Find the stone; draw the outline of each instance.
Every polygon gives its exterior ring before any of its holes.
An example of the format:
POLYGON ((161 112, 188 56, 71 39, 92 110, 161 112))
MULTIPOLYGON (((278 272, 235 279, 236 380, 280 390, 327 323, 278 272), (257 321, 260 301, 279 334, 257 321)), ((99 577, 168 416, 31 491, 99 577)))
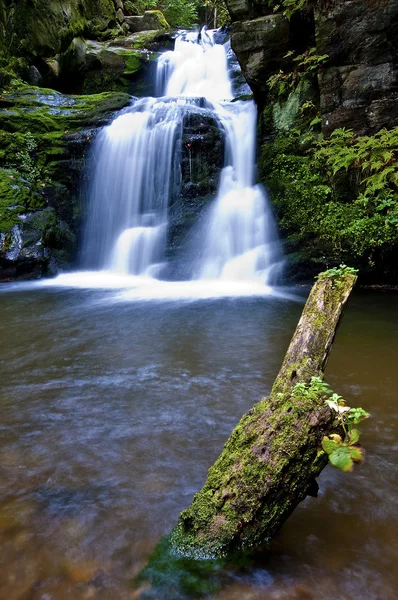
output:
POLYGON ((29 69, 28 76, 28 82, 35 86, 41 86, 43 82, 43 78, 36 66, 32 65, 29 69))
POLYGON ((20 84, 16 90, 3 92, 0 108, 0 279, 27 279, 55 273, 71 264, 76 253, 76 235, 80 227, 79 214, 81 209, 79 196, 85 162, 85 156, 99 128, 109 122, 115 112, 131 102, 130 95, 117 93, 106 93, 89 96, 69 96, 50 90, 20 84), (30 152, 26 142, 27 135, 31 144, 33 138, 34 148, 30 152))
POLYGON ((249 0, 228 0, 226 4, 229 12, 233 20, 239 20, 247 18, 250 16, 250 4, 249 0))
POLYGON ((398 112, 392 104, 398 93, 392 92, 396 87, 397 73, 392 63, 385 63, 372 66, 359 64, 336 67, 332 67, 319 72, 318 77, 320 92, 320 106, 324 121, 324 132, 329 133, 335 129, 343 127, 352 128, 361 135, 386 127, 390 128, 398 124, 398 112), (370 108, 372 104, 379 107, 387 102, 391 110, 383 111, 370 108))
POLYGON ((398 48, 398 0, 349 0, 344 2, 318 3, 315 13, 316 41, 318 54, 328 54, 329 58, 323 69, 318 72, 318 79, 324 132, 328 134, 336 128, 345 127, 354 129, 358 134, 368 134, 376 132, 384 127, 392 128, 398 125, 398 66, 397 62, 398 48))
POLYGON ((156 30, 169 29, 170 27, 165 18, 162 12, 157 10, 151 11, 145 11, 144 15, 140 16, 129 16, 125 17, 125 20, 128 25, 131 32, 139 32, 143 31, 156 30))
POLYGON ((148 81, 148 96, 153 91, 150 85, 150 77, 146 77, 156 55, 150 51, 135 49, 133 41, 119 38, 114 42, 104 42, 74 38, 65 53, 60 55, 60 69, 58 86, 66 93, 98 93, 104 91, 121 91, 136 94, 139 90, 134 86, 139 85, 142 92, 144 86, 148 81), (136 81, 139 75, 140 81, 136 81))
POLYGON ((329 54, 328 64, 332 66, 339 65, 362 64, 373 65, 391 62, 396 58, 398 42, 398 0, 346 0, 342 2, 318 2, 315 11, 316 45, 319 54, 329 54))
POLYGON ((244 76, 255 94, 267 92, 267 80, 272 73, 279 70, 284 61, 283 57, 287 53, 289 38, 289 22, 281 13, 257 18, 253 20, 234 23, 232 27, 231 44, 241 66, 244 76))
POLYGON ((121 8, 118 8, 116 15, 118 21, 121 25, 124 22, 125 18, 123 12, 121 8))
POLYGON ((253 19, 258 17, 272 14, 274 12, 273 7, 268 0, 226 0, 227 8, 231 16, 234 21, 253 19))
POLYGON ((117 26, 116 10, 112 0, 65 0, 61 3, 57 0, 36 0, 32 2, 28 0, 20 0, 10 13, 7 25, 11 41, 11 50, 15 55, 24 54, 34 57, 52 57, 61 52, 69 45, 71 38, 83 35, 96 39, 111 37, 112 33, 117 26))

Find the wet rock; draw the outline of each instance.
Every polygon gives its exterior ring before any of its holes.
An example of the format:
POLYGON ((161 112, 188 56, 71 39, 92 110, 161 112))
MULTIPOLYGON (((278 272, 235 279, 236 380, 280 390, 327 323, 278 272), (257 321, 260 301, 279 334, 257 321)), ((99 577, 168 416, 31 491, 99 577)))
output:
POLYGON ((28 82, 35 86, 41 86, 43 82, 43 78, 38 69, 33 65, 32 65, 29 70, 28 75, 28 82))
POLYGON ((398 124, 398 67, 397 63, 398 41, 398 0, 387 0, 381 3, 370 0, 350 0, 349 2, 337 3, 325 6, 320 2, 315 14, 317 52, 321 54, 329 54, 329 58, 325 68, 318 74, 321 109, 324 119, 323 123, 325 132, 329 133, 338 127, 351 127, 360 134, 373 133, 384 127, 391 128, 398 124))
POLYGON ((118 38, 118 42, 111 43, 86 40, 74 38, 66 52, 60 55, 60 67, 58 87, 69 93, 96 93, 106 91, 121 91, 130 93, 134 95, 145 92, 149 94, 153 92, 150 74, 156 55, 148 50, 141 50, 142 44, 137 40, 118 38), (146 83, 148 89, 143 89, 146 83))
POLYGON ((192 254, 199 245, 193 241, 191 247, 187 247, 188 240, 195 238, 194 231, 201 221, 215 196, 219 180, 220 172, 224 165, 225 143, 225 137, 217 122, 211 114, 201 110, 187 114, 184 120, 180 159, 181 171, 181 184, 177 196, 172 199, 169 209, 169 218, 167 252, 167 256, 171 263, 168 267, 168 272, 161 275, 169 278, 184 279, 191 277, 194 258, 192 254))
POLYGON ((116 110, 120 110, 132 100, 127 94, 109 93, 90 96, 72 97, 46 89, 20 86, 13 91, 3 94, 0 110, 0 161, 3 166, 0 170, 0 279, 16 279, 35 278, 54 273, 72 263, 76 253, 76 234, 79 229, 81 211, 79 197, 86 154, 99 127, 109 121, 116 110))
POLYGON ((155 30, 169 29, 170 27, 165 18, 162 12, 157 10, 151 11, 145 11, 144 15, 140 16, 129 16, 125 17, 125 20, 128 25, 131 32, 137 32, 155 30))
POLYGON ((288 48, 289 38, 289 21, 281 14, 275 14, 248 21, 234 23, 232 27, 231 41, 232 47, 238 59, 245 77, 253 91, 258 94, 267 92, 267 80, 272 72, 278 71, 288 48))

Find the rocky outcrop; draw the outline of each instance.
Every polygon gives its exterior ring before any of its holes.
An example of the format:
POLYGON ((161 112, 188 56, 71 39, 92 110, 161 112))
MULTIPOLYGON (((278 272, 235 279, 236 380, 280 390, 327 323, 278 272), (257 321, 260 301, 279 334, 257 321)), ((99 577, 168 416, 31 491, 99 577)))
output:
POLYGON ((260 106, 266 105, 269 100, 268 79, 280 71, 287 72, 293 68, 286 58, 288 50, 299 54, 315 46, 317 55, 328 55, 328 60, 318 72, 319 104, 323 120, 324 132, 329 133, 338 127, 350 127, 360 134, 372 133, 384 127, 392 128, 398 124, 398 0, 346 0, 339 2, 332 0, 319 0, 303 12, 296 13, 289 19, 281 12, 274 13, 268 2, 256 2, 248 0, 227 0, 227 5, 233 19, 231 42, 240 64, 260 106))
MULTIPOLYGON (((55 81, 57 88, 64 92, 88 94, 106 91, 116 91, 127 92, 133 95, 153 95, 153 83, 152 70, 157 54, 146 49, 142 49, 142 43, 137 34, 126 37, 121 37, 109 42, 102 42, 80 38, 74 38, 66 51, 60 55, 58 63, 59 67, 57 77, 55 81)), ((158 32, 147 32, 143 43, 150 43, 158 32)))
POLYGON ((225 143, 224 134, 213 115, 201 109, 197 112, 193 111, 186 115, 183 122, 182 141, 180 152, 180 184, 177 196, 171 199, 169 210, 169 218, 167 252, 167 256, 170 262, 167 276, 171 278, 186 279, 192 277, 192 263, 195 259, 195 248, 200 248, 200 243, 192 240, 195 235, 195 228, 214 199, 218 184, 221 169, 224 165, 225 143), (191 248, 186 248, 188 233, 191 241, 191 248))
POLYGON ((65 0, 61 3, 57 0, 13 0, 7 9, 0 10, 0 87, 6 85, 12 78, 21 77, 33 85, 50 87, 65 93, 97 93, 105 91, 124 91, 135 94, 153 91, 141 83, 151 79, 151 63, 154 56, 147 47, 157 35, 163 34, 169 27, 161 11, 146 11, 143 16, 127 17, 136 21, 136 26, 130 26, 125 19, 123 0, 65 0), (144 32, 129 36, 129 31, 144 32), (116 39, 118 43, 111 43, 116 39))
POLYGON ((233 24, 231 38, 232 47, 237 56, 244 74, 257 99, 261 101, 262 96, 267 93, 267 80, 271 73, 278 71, 284 62, 283 56, 287 53, 289 42, 289 22, 282 14, 276 14, 257 18, 249 21, 240 21, 233 24))
POLYGON ((27 61, 38 61, 42 58, 54 56, 67 48, 73 38, 80 35, 92 39, 108 39, 121 30, 117 20, 115 3, 111 0, 48 0, 12 0, 7 9, 6 34, 10 52, 15 56, 19 56, 27 61))
POLYGON ((324 131, 330 132, 337 128, 348 127, 355 129, 360 134, 372 133, 384 127, 391 128, 398 124, 398 0, 350 0, 343 2, 318 2, 315 12, 316 44, 318 52, 329 56, 326 66, 318 75, 321 111, 324 119, 324 131))
POLYGON ((56 272, 60 268, 70 265, 76 254, 76 238, 84 211, 80 199, 86 154, 99 127, 108 122, 116 111, 127 105, 132 100, 128 94, 108 93, 86 96, 69 96, 47 89, 19 86, 2 94, 0 101, 0 279, 11 279, 38 277, 56 272))
POLYGON ((145 11, 144 15, 134 16, 126 16, 125 21, 130 31, 134 33, 138 32, 156 30, 165 30, 171 28, 160 10, 153 10, 151 11, 145 11))

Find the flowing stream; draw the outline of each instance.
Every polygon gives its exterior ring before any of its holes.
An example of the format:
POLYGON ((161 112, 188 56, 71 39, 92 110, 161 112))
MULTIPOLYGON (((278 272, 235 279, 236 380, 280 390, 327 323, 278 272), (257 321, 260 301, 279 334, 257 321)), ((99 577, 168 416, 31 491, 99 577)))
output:
POLYGON ((90 195, 90 205, 83 252, 85 267, 118 274, 161 278, 165 260, 168 224, 168 206, 178 195, 181 182, 180 161, 184 117, 190 113, 212 115, 225 135, 225 165, 221 172, 217 196, 204 221, 197 239, 199 260, 191 265, 191 278, 204 280, 254 281, 269 285, 275 282, 281 266, 281 257, 274 221, 263 189, 255 183, 255 150, 256 110, 253 101, 233 101, 233 93, 227 58, 227 44, 215 44, 215 32, 203 30, 199 36, 195 33, 183 33, 177 38, 174 50, 161 55, 158 61, 156 87, 159 98, 144 98, 136 101, 100 133, 94 147, 92 164, 94 171, 90 195))

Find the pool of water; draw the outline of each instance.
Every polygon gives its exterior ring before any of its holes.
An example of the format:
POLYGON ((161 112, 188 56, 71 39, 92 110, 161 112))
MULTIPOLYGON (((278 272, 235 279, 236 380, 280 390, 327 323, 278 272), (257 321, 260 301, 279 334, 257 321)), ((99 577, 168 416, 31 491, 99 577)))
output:
MULTIPOLYGON (((132 582, 143 567, 159 539, 173 527, 181 511, 204 482, 206 473, 240 416, 269 391, 303 307, 301 302, 281 297, 164 298, 150 301, 112 291, 41 287, 3 286, 0 290, 1 382, 0 425, 0 600, 129 600, 140 597, 132 582)), ((367 461, 348 475, 328 467, 319 478, 320 492, 318 499, 308 498, 289 519, 266 553, 259 554, 250 565, 228 566, 217 589, 205 597, 220 600, 392 600, 398 597, 396 504, 397 488, 398 293, 356 292, 352 297, 335 342, 327 370, 327 380, 352 406, 361 405, 373 415, 362 427, 367 461)), ((307 290, 293 290, 304 298, 307 290)))

